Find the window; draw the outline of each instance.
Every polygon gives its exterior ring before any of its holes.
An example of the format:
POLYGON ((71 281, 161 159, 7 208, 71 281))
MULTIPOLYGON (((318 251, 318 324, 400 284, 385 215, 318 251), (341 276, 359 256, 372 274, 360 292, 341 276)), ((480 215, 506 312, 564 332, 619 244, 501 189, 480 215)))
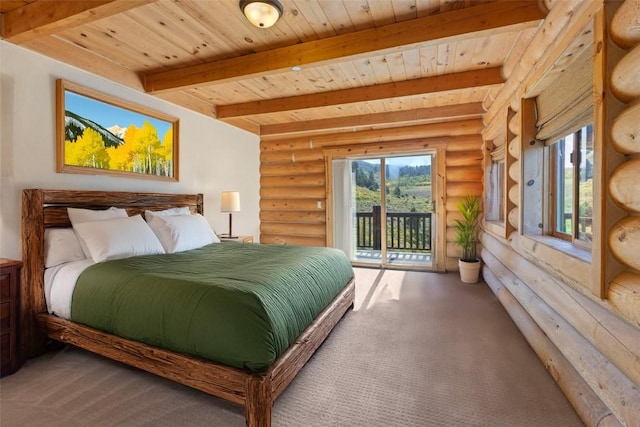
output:
POLYGON ((592 237, 593 191, 593 128, 590 124, 560 139, 549 146, 550 194, 552 215, 550 215, 550 234, 577 243, 589 245, 592 237))
MULTIPOLYGON (((530 97, 525 97, 521 104, 521 138, 522 184, 521 229, 524 234, 531 236, 546 236, 554 238, 540 240, 562 251, 587 258, 591 248, 594 204, 593 199, 594 149, 594 73, 593 46, 585 43, 563 56, 563 63, 538 82, 530 97)), ((589 26, 584 34, 592 33, 589 26)))
MULTIPOLYGON (((609 96, 607 81, 611 51, 607 52, 607 12, 601 8, 593 22, 586 23, 580 37, 565 48, 548 69, 533 74, 520 101, 518 114, 520 119, 518 146, 508 152, 518 153, 519 179, 518 192, 509 190, 507 200, 518 198, 518 234, 512 241, 516 251, 564 283, 585 285, 598 298, 607 298, 606 277, 612 277, 619 272, 619 265, 608 256, 610 236, 606 236, 616 215, 608 215, 609 211, 615 212, 616 208, 606 198, 608 192, 606 186, 612 165, 617 163, 613 156, 608 157, 607 134, 610 124, 606 115, 609 96)), ((507 166, 508 177, 516 173, 507 166)), ((510 221, 514 215, 509 214, 506 218, 510 221)))
POLYGON ((504 222, 505 216, 505 211, 506 165, 506 135, 499 135, 496 139, 486 141, 486 147, 489 155, 485 157, 485 194, 484 215, 485 221, 504 222))
POLYGON ((501 238, 508 238, 511 233, 518 229, 519 215, 518 208, 518 184, 517 180, 521 169, 518 161, 520 154, 519 143, 520 145, 519 131, 521 124, 521 115, 509 106, 506 111, 504 126, 492 127, 491 132, 485 135, 484 158, 484 213, 483 230, 501 238))
POLYGON ((488 172, 486 193, 487 195, 487 201, 485 209, 485 218, 490 221, 504 221, 504 197, 503 190, 505 187, 505 163, 504 158, 501 160, 492 160, 488 172))

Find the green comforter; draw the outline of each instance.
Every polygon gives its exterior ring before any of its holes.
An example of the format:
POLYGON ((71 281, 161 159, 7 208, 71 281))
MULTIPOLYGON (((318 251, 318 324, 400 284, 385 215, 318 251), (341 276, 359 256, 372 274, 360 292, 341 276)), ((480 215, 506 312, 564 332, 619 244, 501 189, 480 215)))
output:
POLYGON ((328 248, 261 245, 230 242, 209 245, 199 249, 173 254, 146 256, 104 262, 92 266, 82 273, 75 287, 72 303, 72 320, 112 334, 169 350, 210 360, 231 366, 258 371, 271 365, 345 286, 353 276, 353 269, 343 252, 328 248))

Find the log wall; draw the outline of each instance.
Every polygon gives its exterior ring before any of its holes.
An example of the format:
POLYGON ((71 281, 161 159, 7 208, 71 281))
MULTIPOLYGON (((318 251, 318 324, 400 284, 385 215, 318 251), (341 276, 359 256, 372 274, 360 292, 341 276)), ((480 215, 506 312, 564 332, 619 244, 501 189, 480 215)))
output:
POLYGON ((613 16, 610 26, 610 39, 623 52, 612 59, 610 81, 612 94, 624 105, 615 104, 615 108, 609 108, 611 119, 609 135, 611 150, 616 158, 625 156, 613 166, 608 190, 611 200, 624 212, 625 216, 608 228, 608 243, 611 254, 625 267, 608 282, 607 295, 616 310, 640 327, 640 89, 640 33, 638 29, 640 22, 640 2, 627 0, 620 7, 613 16))
POLYGON ((519 129, 509 120, 508 129, 514 135, 507 148, 514 161, 509 171, 511 181, 508 196, 513 205, 508 215, 508 223, 515 230, 503 238, 487 229, 482 235, 483 276, 516 323, 587 426, 619 425, 640 426, 640 250, 640 31, 640 2, 636 0, 603 2, 568 0, 553 3, 541 29, 524 52, 518 65, 510 65, 504 89, 496 98, 485 117, 484 139, 489 141, 511 109, 520 124, 519 129), (594 171, 594 239, 590 256, 568 247, 562 248, 546 240, 537 229, 537 214, 523 216, 519 210, 536 204, 526 196, 532 175, 541 172, 527 169, 531 156, 538 155, 529 143, 534 140, 528 133, 531 127, 526 122, 531 102, 523 98, 591 19, 594 23, 594 91, 596 95, 594 123, 596 159, 594 171))
POLYGON ((440 233, 446 236, 446 242, 442 239, 440 270, 457 270, 457 259, 460 255, 460 249, 452 243, 452 222, 457 217, 456 202, 466 195, 479 195, 483 192, 482 179, 482 121, 478 119, 403 127, 384 130, 370 130, 295 137, 264 136, 261 141, 260 238, 261 243, 324 246, 331 243, 328 237, 327 215, 331 205, 330 186, 327 161, 332 158, 367 155, 372 157, 386 155, 418 154, 438 151, 437 162, 441 169, 433 181, 441 180, 444 190, 437 201, 441 212, 438 217, 441 223, 440 233))

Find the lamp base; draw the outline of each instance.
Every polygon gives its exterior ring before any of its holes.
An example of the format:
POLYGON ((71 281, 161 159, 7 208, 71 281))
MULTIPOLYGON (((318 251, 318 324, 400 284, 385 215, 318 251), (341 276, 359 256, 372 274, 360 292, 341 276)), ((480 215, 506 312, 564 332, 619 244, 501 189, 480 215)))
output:
POLYGON ((236 239, 240 237, 238 236, 232 236, 228 234, 220 234, 219 236, 223 238, 230 239, 236 239))
POLYGON ((232 214, 230 211, 229 216, 229 233, 225 234, 227 235, 222 235, 226 237, 224 238, 232 239, 236 239, 239 237, 237 236, 233 236, 232 233, 232 214))

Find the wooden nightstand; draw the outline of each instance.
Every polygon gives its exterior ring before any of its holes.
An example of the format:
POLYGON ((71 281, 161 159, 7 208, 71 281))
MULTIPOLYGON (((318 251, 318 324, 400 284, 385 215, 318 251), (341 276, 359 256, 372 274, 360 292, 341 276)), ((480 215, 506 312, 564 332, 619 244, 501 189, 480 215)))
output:
POLYGON ((229 242, 233 241, 236 242, 253 243, 253 236, 239 236, 236 238, 231 238, 223 236, 218 236, 221 242, 229 242))
POLYGON ((0 376, 8 375, 18 370, 21 365, 21 360, 19 352, 19 328, 18 323, 20 316, 20 269, 22 265, 21 261, 16 261, 0 258, 0 376))

